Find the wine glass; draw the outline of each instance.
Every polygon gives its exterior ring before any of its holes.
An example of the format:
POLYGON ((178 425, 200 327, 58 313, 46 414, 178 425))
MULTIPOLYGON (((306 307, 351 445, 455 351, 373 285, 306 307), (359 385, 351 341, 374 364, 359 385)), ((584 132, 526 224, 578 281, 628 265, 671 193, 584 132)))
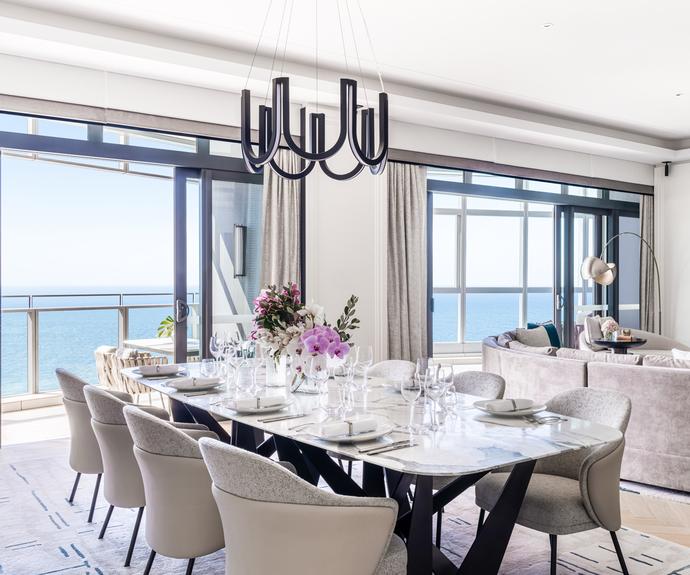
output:
POLYGON ((218 372, 218 366, 216 360, 210 359, 202 359, 200 363, 200 374, 204 377, 215 377, 218 372))
MULTIPOLYGON (((323 357, 319 356, 314 356, 309 359, 307 367, 307 373, 308 377, 313 384, 320 395, 325 391, 325 382, 327 382, 329 375, 328 369, 323 357)), ((323 402, 324 398, 321 398, 321 402, 323 402)), ((327 395, 325 400, 327 403, 327 395)))
POLYGON ((414 414, 415 406, 421 394, 422 388, 418 379, 414 377, 410 378, 404 377, 400 379, 399 386, 403 397, 410 406, 408 425, 401 428, 405 431, 412 433, 417 430, 414 424, 414 414))
POLYGON ((430 431, 438 431, 440 428, 437 411, 439 401, 445 393, 447 388, 445 382, 437 376, 426 377, 425 395, 426 394, 432 402, 431 411, 431 422, 430 431))
POLYGON ((364 371, 366 376, 366 372, 373 364, 373 348, 370 344, 369 346, 357 346, 357 363, 361 366, 364 371))
POLYGON ((209 343, 209 351, 216 361, 218 361, 222 353, 222 344, 223 346, 222 338, 215 332, 211 337, 209 343))

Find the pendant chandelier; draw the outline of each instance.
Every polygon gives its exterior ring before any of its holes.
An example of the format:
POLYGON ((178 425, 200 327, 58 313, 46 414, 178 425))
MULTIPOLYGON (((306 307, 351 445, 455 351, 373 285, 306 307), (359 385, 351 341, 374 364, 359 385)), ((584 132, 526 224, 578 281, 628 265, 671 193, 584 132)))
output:
MULTIPOLYGON (((316 28, 316 68, 317 112, 310 113, 307 121, 306 107, 300 108, 300 121, 299 142, 292 136, 290 116, 290 89, 289 78, 282 75, 271 80, 271 105, 260 105, 258 117, 258 152, 254 152, 252 141, 251 110, 251 92, 245 87, 241 94, 241 145, 244 161, 250 173, 262 173, 265 166, 269 166, 275 173, 284 178, 294 180, 304 178, 318 165, 328 177, 338 180, 348 180, 358 175, 367 166, 374 176, 384 172, 388 155, 388 96, 385 92, 380 72, 381 91, 378 96, 379 108, 378 147, 375 136, 375 109, 367 105, 360 110, 358 104, 358 85, 356 79, 340 78, 339 101, 339 135, 331 146, 326 147, 325 134, 326 114, 318 112, 318 21, 317 0, 315 0, 316 28), (328 165, 328 161, 342 149, 346 140, 356 162, 352 170, 338 174, 328 165), (277 162, 275 156, 282 143, 301 159, 299 172, 291 173, 283 169, 277 162)), ((340 0, 336 0, 340 25, 341 37, 346 66, 349 71, 340 7, 340 0)), ((283 28, 286 7, 290 0, 285 0, 278 37, 275 48, 271 76, 283 28)), ((272 5, 271 0, 268 7, 250 70, 250 76, 272 5)), ((344 0, 354 42, 361 77, 361 65, 350 14, 349 0, 344 0)), ((295 0, 291 0, 283 57, 284 66, 291 18, 295 0)), ((373 53, 373 48, 359 0, 356 0, 369 41, 373 53)))

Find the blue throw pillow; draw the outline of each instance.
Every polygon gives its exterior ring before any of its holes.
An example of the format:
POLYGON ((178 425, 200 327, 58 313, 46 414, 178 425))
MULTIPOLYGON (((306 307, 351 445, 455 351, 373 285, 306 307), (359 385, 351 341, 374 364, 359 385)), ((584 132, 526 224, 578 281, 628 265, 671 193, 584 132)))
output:
POLYGON ((546 329, 549 339, 551 346, 556 348, 560 348, 561 344, 557 328, 553 322, 549 321, 550 322, 538 323, 528 323, 527 326, 528 329, 533 329, 542 326, 546 329))

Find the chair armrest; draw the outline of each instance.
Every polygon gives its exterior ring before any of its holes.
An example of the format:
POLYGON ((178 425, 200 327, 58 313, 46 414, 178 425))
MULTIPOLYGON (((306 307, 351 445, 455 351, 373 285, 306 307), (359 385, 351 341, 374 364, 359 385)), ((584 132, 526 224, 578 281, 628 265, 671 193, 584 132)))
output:
POLYGON ((207 426, 202 424, 196 423, 179 422, 169 421, 176 428, 182 430, 208 430, 207 426))
POLYGON ((619 441, 607 444, 594 451, 582 462, 579 475, 580 489, 586 511, 595 522, 608 531, 617 531, 621 526, 620 497, 619 487, 621 466, 625 444, 624 438, 619 441))
POLYGON ((136 405, 134 406, 138 408, 145 412, 155 416, 162 420, 169 421, 169 415, 167 410, 154 406, 136 405))
POLYGON ((104 387, 103 389, 110 394, 118 398, 119 399, 128 403, 132 403, 133 401, 131 394, 113 389, 104 387))

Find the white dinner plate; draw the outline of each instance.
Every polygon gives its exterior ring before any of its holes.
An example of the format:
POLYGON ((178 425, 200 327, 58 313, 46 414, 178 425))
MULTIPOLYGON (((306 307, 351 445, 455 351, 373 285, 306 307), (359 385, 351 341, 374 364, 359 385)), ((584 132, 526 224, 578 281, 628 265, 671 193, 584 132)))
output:
POLYGON ((223 385, 219 378, 212 378, 208 381, 200 381, 198 380, 194 381, 195 378, 191 378, 191 381, 184 381, 183 379, 171 380, 165 382, 165 385, 178 392, 189 392, 210 390, 219 387, 223 385))
POLYGON ((486 408, 486 404, 494 400, 482 400, 474 402, 474 407, 484 412, 493 416, 504 417, 522 417, 535 414, 540 412, 546 410, 546 405, 542 404, 519 410, 507 412, 502 412, 492 411, 486 408))
POLYGON ((162 364, 156 365, 141 366, 133 369, 133 372, 142 375, 143 377, 172 376, 184 371, 184 370, 181 366, 173 364, 162 364))
POLYGON ((231 400, 223 403, 223 406, 234 411, 239 414, 257 414, 270 413, 274 412, 279 411, 291 405, 294 401, 294 399, 288 399, 284 403, 266 407, 252 408, 247 408, 239 409, 233 406, 234 402, 231 400))
POLYGON ((377 429, 374 431, 366 432, 353 435, 344 434, 339 436, 327 437, 323 437, 321 433, 321 424, 317 423, 303 430, 314 437, 327 441, 337 443, 356 443, 370 441, 384 436, 390 433, 394 430, 395 426, 389 423, 379 422, 377 429))

